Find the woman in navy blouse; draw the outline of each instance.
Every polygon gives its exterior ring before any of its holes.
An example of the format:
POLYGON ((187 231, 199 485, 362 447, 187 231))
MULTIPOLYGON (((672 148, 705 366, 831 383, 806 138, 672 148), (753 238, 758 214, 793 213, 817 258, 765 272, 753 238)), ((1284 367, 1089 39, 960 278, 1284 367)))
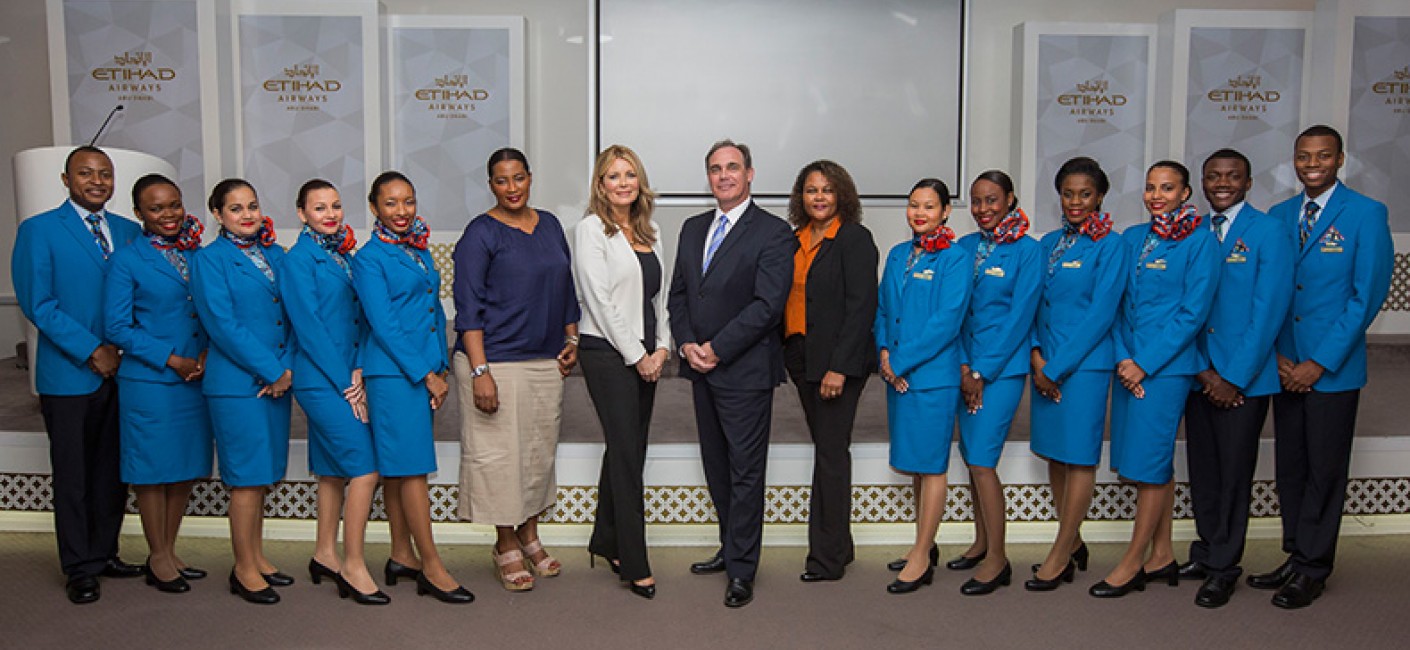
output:
POLYGON ((497 527, 497 542, 492 552, 502 586, 515 592, 533 588, 535 574, 542 577, 558 576, 562 566, 543 549, 537 529, 538 518, 556 499, 555 462, 561 414, 562 380, 577 362, 579 308, 571 274, 570 254, 560 222, 553 214, 528 206, 532 178, 526 158, 517 149, 505 148, 492 153, 486 167, 496 206, 469 222, 454 250, 457 351, 454 357, 462 407, 459 517, 497 527))
POLYGON ((414 187, 402 173, 391 171, 381 173, 371 185, 367 201, 376 221, 369 243, 352 259, 352 280, 370 330, 361 358, 378 473, 382 475, 392 542, 391 556, 385 566, 386 583, 393 586, 399 577, 415 578, 418 595, 429 595, 449 604, 471 603, 475 597, 450 575, 436 549, 432 534, 427 475, 437 470, 432 413, 441 406, 448 394, 446 320, 439 296, 441 278, 427 249, 430 232, 424 219, 418 214, 414 187))
POLYGON ((972 257, 974 289, 961 333, 965 363, 959 368, 964 409, 959 413, 960 451, 968 467, 974 495, 976 541, 966 553, 946 565, 954 571, 979 566, 978 572, 960 588, 965 595, 984 595, 1010 583, 1012 571, 1004 547, 1006 507, 1003 491, 996 469, 1007 436, 1023 393, 1029 368, 1030 334, 1042 284, 1041 250, 1037 241, 1027 236, 1029 217, 1019 208, 1010 177, 1002 171, 992 170, 980 174, 970 187, 970 211, 980 231, 960 239, 958 245, 972 257))
POLYGON ((1032 369, 1031 420, 1031 450, 1048 462, 1054 506, 1059 518, 1059 533, 1043 564, 1033 566, 1034 577, 1024 583, 1026 590, 1047 592, 1072 579, 1077 568, 1086 569, 1089 554, 1079 535, 1093 496, 1096 467, 1100 461, 1114 358, 1111 330, 1126 283, 1126 250, 1118 236, 1111 236, 1111 217, 1100 210, 1109 186, 1108 178, 1095 159, 1080 157, 1065 162, 1053 181, 1063 209, 1063 227, 1042 237, 1040 261, 1045 265, 1043 293, 1037 308, 1030 360, 1032 369))
POLYGON ((357 357, 368 329, 352 284, 351 253, 356 244, 351 227, 346 225, 340 195, 330 182, 316 178, 300 187, 295 206, 303 226, 298 241, 285 257, 279 280, 280 293, 299 343, 295 364, 293 391, 308 420, 308 452, 310 472, 318 477, 318 521, 315 551, 309 562, 310 577, 316 585, 324 576, 333 579, 342 598, 351 596, 358 604, 386 604, 390 599, 378 589, 367 570, 363 553, 364 533, 378 477, 360 364, 357 357), (339 519, 344 518, 344 558, 338 559, 337 546, 339 519))
POLYGON ((221 479, 230 487, 229 519, 235 562, 229 580, 231 592, 253 603, 276 604, 280 598, 272 587, 292 584, 294 579, 278 571, 262 553, 263 503, 268 487, 282 479, 286 471, 292 397, 287 394, 292 384, 294 338, 274 282, 285 251, 275 244, 274 222, 263 214, 254 188, 242 179, 226 179, 215 185, 207 205, 222 227, 219 238, 192 257, 191 288, 197 311, 210 339, 208 364, 203 386, 213 426, 221 479))
POLYGON ((186 213, 179 188, 167 177, 154 174, 141 177, 132 188, 133 207, 143 226, 144 240, 115 251, 105 280, 104 305, 107 338, 123 350, 125 362, 118 369, 122 481, 132 484, 150 554, 144 566, 147 583, 164 592, 188 592, 187 579, 204 578, 207 572, 186 566, 175 553, 175 543, 194 480, 211 476, 213 444, 210 421, 202 391, 207 339, 194 307, 189 286, 190 257, 199 246, 203 227, 199 220, 186 213))
POLYGON ((1165 580, 1174 587, 1179 577, 1171 539, 1171 521, 1174 498, 1173 459, 1176 435, 1195 376, 1209 365, 1195 341, 1212 307, 1220 265, 1217 237, 1207 228, 1200 228, 1200 213, 1190 203, 1189 169, 1175 161, 1160 161, 1151 166, 1146 177, 1144 200, 1151 221, 1128 228, 1122 235, 1129 255, 1127 288, 1114 331, 1117 375, 1123 388, 1113 391, 1110 465, 1122 478, 1137 484, 1137 507, 1131 542, 1117 566, 1089 592, 1096 597, 1119 597, 1144 587, 1147 580, 1165 580))
POLYGON ((949 190, 941 180, 927 178, 916 183, 909 196, 906 218, 915 236, 909 241, 898 244, 889 251, 880 284, 874 330, 878 349, 881 378, 889 384, 887 395, 890 463, 896 471, 914 475, 917 520, 916 542, 907 553, 898 578, 886 587, 889 593, 909 593, 934 580, 935 536, 945 508, 948 465, 955 418, 960 399, 958 370, 961 364, 960 328, 970 299, 972 258, 953 245, 955 233, 945 225, 951 211, 949 190))

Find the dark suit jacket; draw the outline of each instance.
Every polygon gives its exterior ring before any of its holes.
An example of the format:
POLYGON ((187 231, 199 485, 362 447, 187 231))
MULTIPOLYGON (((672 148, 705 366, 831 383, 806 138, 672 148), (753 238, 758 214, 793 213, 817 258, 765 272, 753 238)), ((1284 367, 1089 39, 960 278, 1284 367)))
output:
POLYGON ((871 323, 876 312, 879 255, 870 231, 860 224, 842 223, 834 239, 823 240, 808 272, 806 283, 806 331, 805 346, 806 380, 819 383, 827 371, 834 371, 850 377, 865 377, 876 367, 876 354, 871 323))
POLYGON ((793 256, 798 243, 787 223, 752 202, 717 250, 708 273, 702 274, 703 248, 716 216, 714 209, 688 219, 682 226, 668 302, 672 333, 678 347, 693 342, 701 345, 709 341, 720 362, 714 370, 702 376, 682 360, 680 375, 692 380, 704 379, 716 387, 744 389, 770 389, 784 380, 780 326, 792 280, 793 256))

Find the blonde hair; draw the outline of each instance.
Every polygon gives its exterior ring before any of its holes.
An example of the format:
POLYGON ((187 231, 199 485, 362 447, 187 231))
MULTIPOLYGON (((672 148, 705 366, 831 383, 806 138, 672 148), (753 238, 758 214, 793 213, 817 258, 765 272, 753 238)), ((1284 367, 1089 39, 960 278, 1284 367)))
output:
POLYGON ((650 222, 654 209, 655 193, 650 188, 645 169, 639 157, 628 147, 614 144, 606 148, 597 156, 594 166, 588 212, 597 216, 603 223, 605 236, 611 237, 621 229, 612 219, 612 205, 603 187, 602 181, 609 167, 618 159, 625 160, 635 170, 639 184, 639 195, 628 209, 629 221, 633 234, 633 244, 649 246, 656 242, 656 233, 650 222))

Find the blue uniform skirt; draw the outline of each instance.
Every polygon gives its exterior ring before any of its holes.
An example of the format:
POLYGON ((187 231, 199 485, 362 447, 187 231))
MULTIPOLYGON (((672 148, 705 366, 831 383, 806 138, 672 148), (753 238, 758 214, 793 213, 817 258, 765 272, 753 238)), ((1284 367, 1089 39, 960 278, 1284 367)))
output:
POLYGON ((308 451, 309 471, 316 476, 351 478, 365 475, 376 471, 376 460, 370 427, 356 418, 349 403, 344 399, 340 391, 330 388, 296 389, 295 396, 308 419, 308 451))
POLYGON ((213 442, 210 417, 199 381, 170 384, 118 378, 122 481, 129 484, 148 485, 175 483, 209 477, 213 466, 213 442))
POLYGON ((1173 458, 1177 431, 1191 387, 1191 377, 1182 375, 1163 377, 1148 377, 1142 382, 1145 392, 1145 398, 1137 399, 1127 390, 1119 387, 1113 390, 1112 404, 1111 469, 1122 477, 1137 482, 1160 485, 1169 482, 1173 476, 1173 458))
POLYGON ((430 401, 424 380, 413 384, 400 376, 379 377, 365 377, 377 470, 385 477, 400 477, 426 475, 437 470, 430 401))
POLYGON ((268 397, 206 397, 214 431, 219 471, 223 482, 232 487, 252 487, 272 485, 283 478, 287 469, 288 447, 291 419, 292 397, 287 393, 279 399, 268 397))
POLYGON ((996 467, 1024 391, 1026 375, 1002 378, 984 386, 982 408, 974 414, 969 414, 961 395, 958 405, 959 447, 964 461, 969 465, 990 468, 996 467))
POLYGON ((893 388, 887 387, 888 424, 890 435, 890 465, 899 472, 926 474, 944 474, 948 470, 955 415, 960 393, 958 387, 924 390, 910 390, 904 394, 897 393, 893 388))
POLYGON ((1060 386, 1062 397, 1060 404, 1038 394, 1036 388, 1030 391, 1031 434, 1030 447, 1033 453, 1047 459, 1073 465, 1094 466, 1100 463, 1103 436, 1106 422, 1108 397, 1111 393, 1112 375, 1111 371, 1079 371, 1071 374, 1060 386))

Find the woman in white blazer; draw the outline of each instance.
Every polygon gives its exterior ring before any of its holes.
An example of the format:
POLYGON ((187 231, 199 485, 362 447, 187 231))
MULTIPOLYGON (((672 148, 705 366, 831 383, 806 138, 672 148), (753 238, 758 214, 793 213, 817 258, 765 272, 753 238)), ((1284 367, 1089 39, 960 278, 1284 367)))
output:
POLYGON ((647 558, 644 534, 643 470, 656 384, 670 348, 666 295, 669 284, 660 252, 659 230, 651 220, 654 201, 640 158, 629 148, 613 144, 596 158, 588 215, 576 226, 573 271, 581 308, 579 356, 587 386, 602 425, 606 445, 599 483, 598 509, 589 548, 590 554, 604 556, 634 594, 650 599, 655 596, 655 584, 647 558))

